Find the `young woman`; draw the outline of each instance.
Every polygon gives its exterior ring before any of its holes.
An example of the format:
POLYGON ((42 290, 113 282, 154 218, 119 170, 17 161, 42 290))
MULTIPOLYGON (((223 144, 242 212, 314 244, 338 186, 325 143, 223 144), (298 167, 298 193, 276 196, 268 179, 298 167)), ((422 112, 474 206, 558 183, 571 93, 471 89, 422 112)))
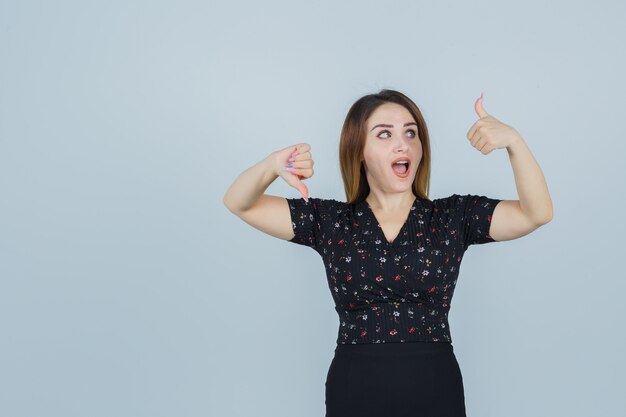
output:
POLYGON ((227 191, 223 201, 228 209, 252 226, 273 236, 313 248, 322 258, 340 322, 335 353, 326 378, 326 417, 466 416, 462 376, 453 350, 448 322, 448 314, 463 255, 470 245, 514 239, 526 235, 552 219, 552 204, 542 173, 526 144, 516 130, 486 113, 482 106, 482 95, 474 105, 479 118, 466 135, 471 145, 485 155, 496 149, 506 148, 513 168, 519 200, 504 200, 469 194, 454 194, 445 198, 429 199, 430 151, 428 130, 419 108, 404 94, 390 89, 358 99, 349 110, 342 129, 339 148, 341 172, 347 201, 308 197, 308 190, 302 180, 313 176, 313 163, 310 145, 301 143, 275 152, 240 175, 227 191), (264 194, 265 189, 279 176, 297 189, 304 198, 285 198, 264 194))

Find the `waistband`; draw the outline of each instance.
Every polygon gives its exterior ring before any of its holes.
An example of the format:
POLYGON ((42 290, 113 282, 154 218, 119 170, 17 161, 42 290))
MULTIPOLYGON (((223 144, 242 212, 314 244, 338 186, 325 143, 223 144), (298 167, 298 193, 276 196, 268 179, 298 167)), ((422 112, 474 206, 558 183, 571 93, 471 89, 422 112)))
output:
POLYGON ((340 323, 337 340, 337 344, 354 344, 424 342, 451 342, 448 320, 449 305, 445 307, 426 303, 391 302, 362 305, 348 309, 335 307, 339 317, 340 323))
POLYGON ((441 353, 454 353, 452 342, 435 342, 419 341, 417 342, 396 342, 374 343, 348 344, 338 344, 335 348, 335 355, 351 355, 374 356, 378 355, 389 356, 396 356, 441 353))

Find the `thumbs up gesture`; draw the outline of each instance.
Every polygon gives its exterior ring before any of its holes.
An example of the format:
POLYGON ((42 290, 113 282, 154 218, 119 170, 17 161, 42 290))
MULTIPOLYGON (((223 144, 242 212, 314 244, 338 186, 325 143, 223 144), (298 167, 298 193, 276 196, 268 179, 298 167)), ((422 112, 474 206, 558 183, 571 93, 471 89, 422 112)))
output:
POLYGON ((505 148, 522 139, 519 133, 512 127, 501 122, 486 112, 483 106, 483 95, 481 92, 481 96, 476 101, 474 107, 479 119, 472 126, 467 134, 467 138, 472 146, 485 155, 490 153, 495 149, 505 148))
POLYGON ((301 180, 312 177, 314 172, 313 167, 314 163, 311 156, 310 145, 306 143, 300 143, 274 152, 274 157, 276 173, 286 181, 291 186, 297 189, 305 200, 308 202, 309 195, 307 186, 301 180))

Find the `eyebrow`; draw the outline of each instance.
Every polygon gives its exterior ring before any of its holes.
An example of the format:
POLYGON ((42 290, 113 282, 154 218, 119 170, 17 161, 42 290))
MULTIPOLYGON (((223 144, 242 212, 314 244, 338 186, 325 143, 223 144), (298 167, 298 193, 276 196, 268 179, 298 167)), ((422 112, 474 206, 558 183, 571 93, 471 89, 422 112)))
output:
MULTIPOLYGON (((382 127, 393 128, 393 125, 387 124, 377 124, 379 125, 375 125, 370 131, 370 132, 376 128, 378 127, 382 127)), ((418 126, 417 125, 415 122, 408 122, 410 123, 405 123, 404 126, 405 127, 412 125, 418 126)))

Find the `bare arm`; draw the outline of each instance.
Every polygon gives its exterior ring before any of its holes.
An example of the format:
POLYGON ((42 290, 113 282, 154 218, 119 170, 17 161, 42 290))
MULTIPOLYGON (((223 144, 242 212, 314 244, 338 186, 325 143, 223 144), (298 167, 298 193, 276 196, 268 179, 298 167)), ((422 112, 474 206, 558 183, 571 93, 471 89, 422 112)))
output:
POLYGON ((259 200, 269 186, 275 179, 279 177, 273 160, 273 153, 256 164, 247 169, 240 174, 228 189, 224 196, 223 201, 226 207, 235 214, 239 214, 253 207, 259 200))
POLYGON ((313 172, 313 162, 310 156, 309 145, 305 144, 299 144, 273 153, 240 174, 228 189, 223 198, 224 205, 234 214, 255 228, 278 238, 289 240, 294 237, 289 208, 286 198, 264 194, 271 183, 281 175, 290 185, 295 187, 306 195, 308 191, 298 176, 305 178, 312 176, 313 172), (298 154, 293 159, 292 165, 296 170, 295 174, 280 171, 289 157, 297 147, 298 154))
POLYGON ((490 224, 489 235, 496 241, 515 239, 526 235, 551 221, 553 217, 553 207, 546 182, 540 168, 530 150, 516 129, 498 120, 485 111, 482 105, 482 95, 475 103, 475 109, 480 118, 472 127, 466 136, 471 144, 483 154, 487 154, 496 149, 503 148, 507 149, 514 174, 519 200, 504 200, 499 203, 494 210, 490 224))

